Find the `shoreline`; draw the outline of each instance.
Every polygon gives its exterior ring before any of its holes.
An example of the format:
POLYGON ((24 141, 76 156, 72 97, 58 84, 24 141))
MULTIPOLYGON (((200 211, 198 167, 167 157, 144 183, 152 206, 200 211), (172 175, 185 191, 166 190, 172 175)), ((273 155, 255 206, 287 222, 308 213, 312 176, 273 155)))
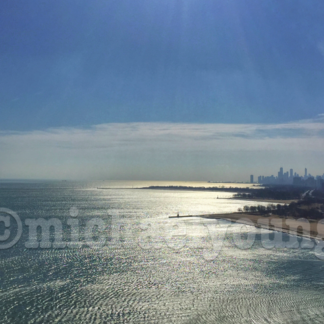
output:
POLYGON ((234 200, 251 201, 259 202, 274 203, 285 204, 289 204, 292 202, 296 202, 299 200, 297 199, 281 200, 277 199, 265 198, 238 198, 233 197, 229 198, 217 198, 220 199, 227 199, 234 200))
MULTIPOLYGON (((267 198, 252 198, 254 199, 248 198, 242 198, 238 197, 238 198, 234 197, 226 198, 220 198, 216 197, 215 199, 221 199, 249 201, 259 202, 274 203, 285 204, 289 204, 292 202, 296 202, 299 200, 297 199, 282 200, 267 198)), ((233 192, 231 187, 229 191, 219 189, 216 190, 207 188, 205 189, 197 188, 199 189, 188 189, 158 188, 159 189, 155 188, 151 190, 172 190, 177 191, 175 190, 182 191, 202 191, 217 192, 221 191, 222 192, 229 192, 234 193, 238 191, 233 192)), ((142 190, 152 189, 150 188, 119 188, 117 187, 105 188, 98 187, 95 189, 100 190, 142 190)))
POLYGON ((284 199, 262 198, 252 198, 234 197, 234 193, 235 194, 240 193, 247 193, 252 194, 260 190, 264 190, 264 188, 250 188, 228 187, 224 188, 216 187, 187 187, 179 186, 181 187, 167 186, 154 186, 150 187, 135 188, 137 189, 150 190, 163 190, 186 191, 194 191, 209 192, 213 192, 218 193, 216 192, 232 193, 233 196, 228 198, 220 198, 216 197, 216 199, 227 199, 247 201, 262 202, 268 203, 285 204, 289 204, 292 202, 297 202, 299 198, 288 199, 284 199))
POLYGON ((266 217, 262 215, 240 212, 233 212, 235 213, 221 214, 193 215, 181 216, 169 216, 169 218, 183 218, 198 217, 210 219, 222 219, 241 224, 250 225, 251 227, 251 222, 257 228, 261 228, 269 230, 276 231, 307 238, 319 240, 324 240, 324 222, 322 223, 316 220, 310 220, 307 222, 305 222, 291 218, 286 219, 275 216, 268 216, 266 217), (289 225, 285 223, 289 220, 289 225))

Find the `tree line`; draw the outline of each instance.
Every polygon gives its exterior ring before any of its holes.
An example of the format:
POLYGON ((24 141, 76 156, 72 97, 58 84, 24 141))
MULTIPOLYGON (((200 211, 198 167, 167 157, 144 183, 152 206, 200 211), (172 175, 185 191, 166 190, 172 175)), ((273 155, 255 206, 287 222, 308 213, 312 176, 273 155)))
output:
POLYGON ((324 203, 320 202, 316 199, 312 200, 293 202, 289 204, 270 204, 266 206, 261 205, 253 206, 244 206, 242 210, 242 208, 238 208, 238 212, 242 212, 265 215, 268 214, 272 214, 284 217, 300 218, 313 219, 318 220, 324 218, 324 203))

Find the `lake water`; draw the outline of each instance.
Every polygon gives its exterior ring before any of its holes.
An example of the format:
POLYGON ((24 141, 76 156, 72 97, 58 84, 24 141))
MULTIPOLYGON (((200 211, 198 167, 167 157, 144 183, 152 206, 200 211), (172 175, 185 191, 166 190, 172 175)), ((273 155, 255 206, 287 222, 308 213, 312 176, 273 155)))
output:
MULTIPOLYGON (((313 249, 264 249, 258 234, 252 247, 245 250, 239 248, 233 244, 233 237, 241 231, 241 225, 197 217, 169 220, 168 215, 201 215, 209 213, 230 213, 252 202, 225 199, 231 197, 232 193, 158 190, 137 190, 131 188, 152 185, 175 185, 218 186, 222 184, 192 183, 122 182, 102 182, 89 183, 65 182, 48 182, 0 183, 0 207, 16 212, 22 222, 22 234, 17 244, 10 248, 0 250, 0 323, 239 323, 324 323, 324 262, 315 257, 313 249), (62 224, 64 242, 71 240, 71 221, 77 221, 80 232, 81 247, 49 248, 29 248, 27 243, 32 239, 27 220, 43 219, 47 220, 55 218, 62 224), (91 239, 86 237, 87 225, 96 224, 91 230, 91 239)), ((4 235, 3 221, 0 225, 0 235, 4 235)), ((10 236, 19 230, 13 226, 10 236)))

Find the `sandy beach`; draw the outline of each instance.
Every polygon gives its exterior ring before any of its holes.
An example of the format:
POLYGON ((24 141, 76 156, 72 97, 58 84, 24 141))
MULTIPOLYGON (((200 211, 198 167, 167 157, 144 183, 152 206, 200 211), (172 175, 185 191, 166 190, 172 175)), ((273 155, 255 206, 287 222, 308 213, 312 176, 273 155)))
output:
MULTIPOLYGON (((258 214, 254 214, 241 212, 235 212, 237 213, 221 214, 195 215, 181 216, 179 218, 192 217, 200 217, 212 219, 225 219, 230 221, 239 223, 244 224, 253 225, 258 228, 263 228, 276 231, 279 231, 290 234, 295 235, 322 240, 324 239, 324 220, 320 221, 310 220, 304 220, 300 219, 298 220, 291 218, 281 218, 275 215, 273 216, 266 216, 258 214)), ((171 216, 168 218, 178 218, 177 216, 171 216)))
POLYGON ((291 202, 295 202, 299 201, 297 199, 289 200, 277 200, 273 199, 257 198, 239 198, 234 197, 230 198, 223 198, 221 199, 242 200, 246 201, 261 202, 277 204, 290 204, 291 202))

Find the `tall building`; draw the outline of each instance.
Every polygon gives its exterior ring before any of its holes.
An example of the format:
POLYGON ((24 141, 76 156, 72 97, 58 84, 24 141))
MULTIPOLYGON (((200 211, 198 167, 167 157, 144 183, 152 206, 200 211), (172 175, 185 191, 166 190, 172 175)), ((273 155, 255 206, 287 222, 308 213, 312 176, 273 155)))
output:
POLYGON ((282 184, 284 175, 283 172, 283 167, 280 167, 280 171, 278 173, 278 180, 280 184, 281 182, 282 184))
MULTIPOLYGON (((278 176, 270 175, 272 176, 258 176, 256 180, 258 183, 263 184, 287 185, 293 185, 302 186, 306 188, 319 188, 324 191, 324 175, 313 176, 309 173, 306 167, 304 175, 300 174, 300 175, 292 169, 292 168, 285 172, 281 166, 278 172, 278 176)), ((254 183, 254 177, 252 174, 250 177, 250 183, 254 183)))
POLYGON ((294 177, 293 180, 293 185, 297 186, 301 186, 302 184, 302 178, 300 177, 294 177))

